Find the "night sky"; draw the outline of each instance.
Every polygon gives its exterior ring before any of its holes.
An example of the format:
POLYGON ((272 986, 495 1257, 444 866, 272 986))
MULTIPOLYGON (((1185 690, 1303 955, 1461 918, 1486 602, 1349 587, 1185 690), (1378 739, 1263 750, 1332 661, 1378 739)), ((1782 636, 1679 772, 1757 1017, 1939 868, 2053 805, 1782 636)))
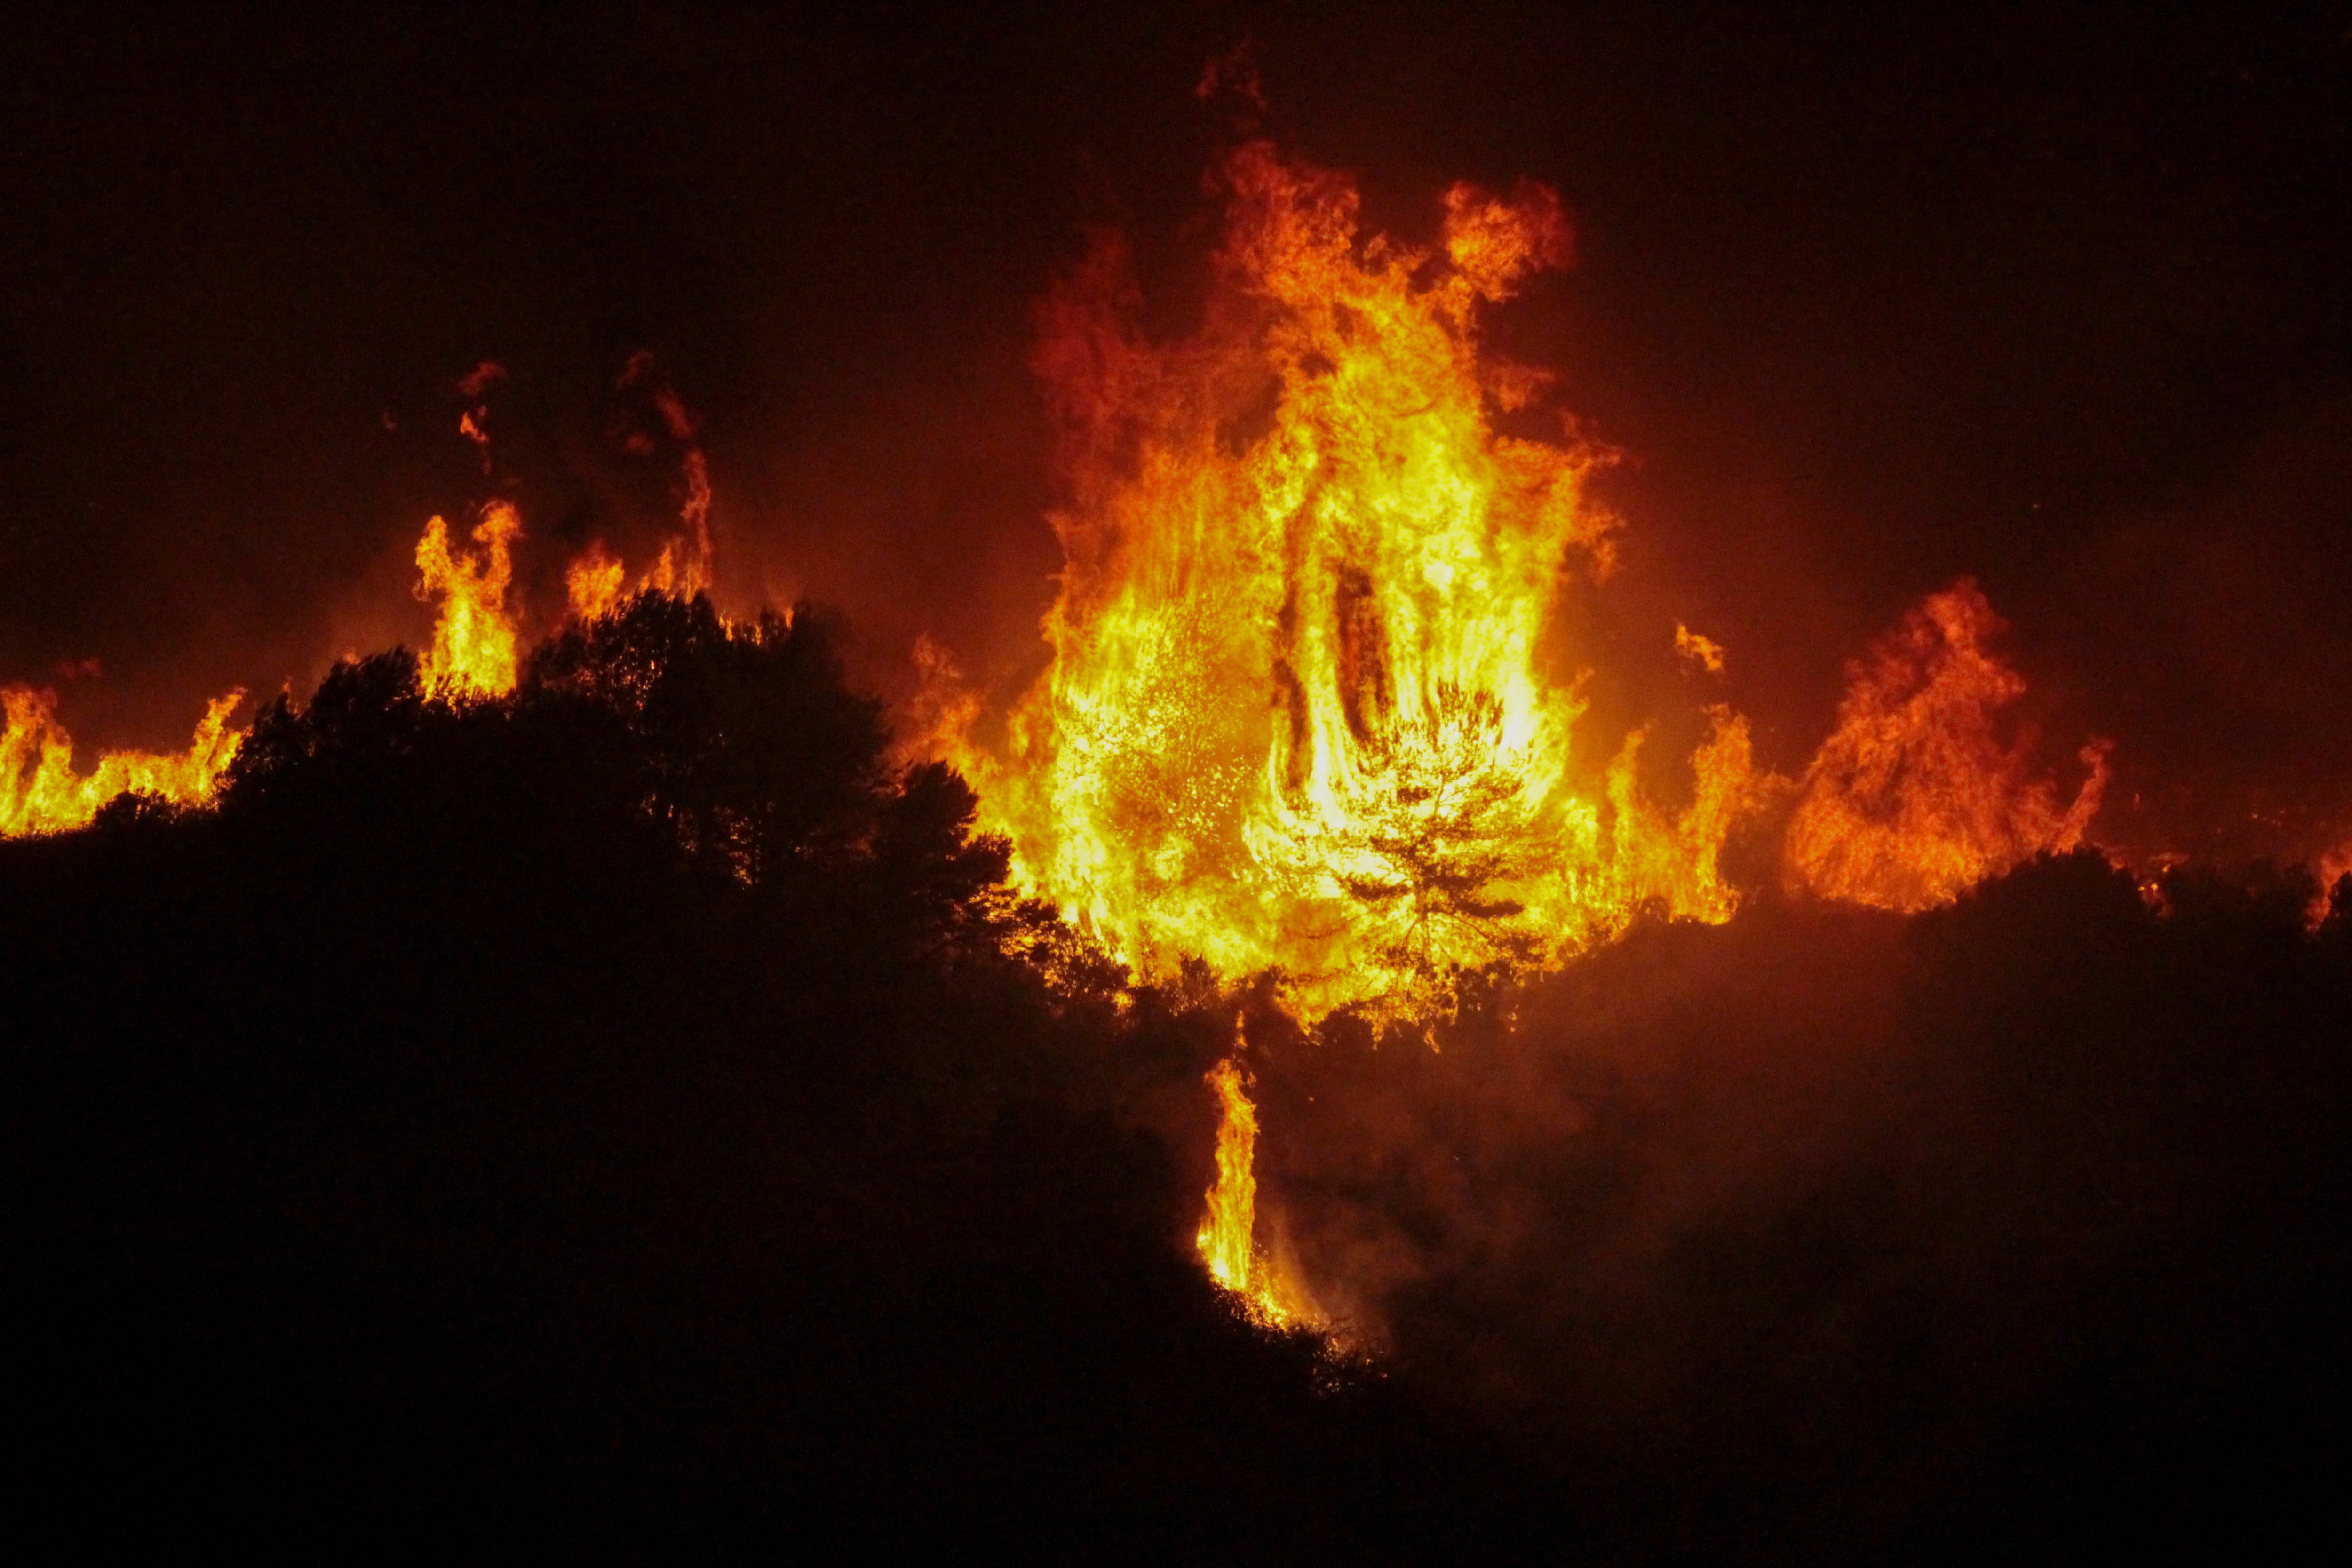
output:
POLYGON ((333 657, 425 632, 409 555, 427 514, 467 512, 494 491, 456 429, 458 378, 486 359, 514 375, 496 411, 499 475, 542 549, 532 590, 592 531, 626 540, 662 507, 663 479, 616 450, 614 377, 645 350, 705 422, 725 604, 814 595, 849 612, 867 679, 900 689, 912 638, 936 634, 1001 698, 1034 672, 1056 554, 1047 435, 1025 365, 1034 302, 1101 222, 1134 235, 1161 331, 1180 331, 1215 229, 1201 172, 1237 132, 1232 106, 1195 99, 1203 62, 1254 38, 1279 144, 1360 176, 1369 226, 1425 240, 1451 181, 1551 183, 1574 216, 1577 264, 1495 318, 1497 347, 1561 372, 1562 401, 1626 458, 1600 486, 1627 521, 1621 578, 1569 602, 1596 666, 1659 668, 1676 617, 1728 647, 1727 698, 1758 718, 1765 761, 1796 768, 1831 722, 1842 666, 1921 594, 1972 573, 2008 617, 2055 757, 2094 731, 2117 739, 2115 833, 2227 852, 2298 852, 2352 831, 2352 5, 2075 16, 1982 5, 1871 22, 1764 9, 1202 6, 939 17, 865 7, 856 22, 606 10, 530 18, 326 9, 235 19, 14 9, 0 49, 0 679, 59 683, 58 665, 96 658, 104 674, 62 684, 65 718, 86 743, 177 744, 213 690, 309 684, 333 657))

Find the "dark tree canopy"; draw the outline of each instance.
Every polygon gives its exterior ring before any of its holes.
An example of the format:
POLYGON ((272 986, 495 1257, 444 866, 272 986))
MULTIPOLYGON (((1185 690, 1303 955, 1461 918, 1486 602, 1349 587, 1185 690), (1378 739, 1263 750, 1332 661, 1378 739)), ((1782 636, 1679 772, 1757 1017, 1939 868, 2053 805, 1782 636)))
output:
POLYGON ((2176 874, 2153 900, 2093 856, 2037 863, 1916 920, 1768 900, 1721 929, 1654 922, 1555 976, 1470 976, 1454 1016, 1384 1040, 1342 1016, 1309 1037, 1279 1014, 1271 976, 1230 987, 1200 965, 1146 987, 1005 882, 1006 847, 972 832, 974 796, 950 770, 894 762, 884 712, 845 682, 821 612, 729 626, 704 603, 648 595, 535 650, 512 696, 447 702, 423 691, 404 650, 338 666, 310 698, 266 707, 214 810, 124 796, 82 833, 0 845, 0 1222, 26 1521, 146 1541, 247 1537, 256 1521, 338 1542, 407 1537, 646 1551, 840 1539, 868 1551, 1221 1560, 1999 1561, 2282 1542, 2323 1515, 2347 1443, 2343 1227, 2352 1212, 2352 880, 2315 931, 2307 879, 2176 874), (1355 1285, 1379 1361, 1349 1367, 1237 1318, 1190 1255, 1213 1140, 1203 1071, 1234 1046, 1238 1017, 1260 1107, 1259 1182, 1299 1253, 1355 1285))

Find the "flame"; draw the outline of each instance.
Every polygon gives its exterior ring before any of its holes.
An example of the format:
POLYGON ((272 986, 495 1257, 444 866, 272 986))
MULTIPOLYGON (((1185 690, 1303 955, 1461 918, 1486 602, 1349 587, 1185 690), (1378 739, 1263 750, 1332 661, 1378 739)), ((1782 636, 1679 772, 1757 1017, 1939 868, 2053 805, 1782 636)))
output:
POLYGON ((592 541, 586 549, 570 563, 566 574, 567 598, 572 617, 583 623, 609 616, 622 597, 626 574, 622 561, 609 554, 601 541, 592 541))
POLYGON ((457 383, 459 392, 475 403, 459 416, 459 433, 476 447, 483 475, 493 473, 492 443, 488 429, 490 409, 487 398, 491 388, 509 379, 507 369, 495 362, 483 361, 457 383))
POLYGON ((457 696, 496 696, 512 690, 517 679, 518 633, 505 603, 512 574, 510 545, 521 532, 520 516, 509 503, 493 500, 484 508, 483 520, 471 532, 478 552, 452 552, 444 519, 431 518, 415 556, 422 575, 418 596, 441 595, 442 605, 431 647, 421 663, 421 676, 428 690, 457 696))
POLYGON ((2065 852, 2080 843, 2105 788, 2107 742, 2095 740, 2079 753, 2090 773, 2069 806, 2061 807, 2053 781, 2033 777, 2031 744, 2003 742, 1995 718, 2026 692, 2026 681, 1987 648, 2005 626, 1974 583, 1965 579, 1919 605, 1851 671, 1837 725, 1805 773, 1784 849, 1793 877, 1820 896, 1912 911, 1949 901, 1969 887, 2042 852, 2065 852))
MULTIPOLYGON (((151 794, 177 805, 205 805, 246 736, 226 721, 245 694, 241 689, 212 702, 185 752, 167 756, 134 751, 106 753, 87 776, 73 771, 71 738, 55 717, 55 693, 14 684, 0 689, 7 725, 0 739, 0 837, 67 831, 87 825, 105 804, 126 791, 151 794)), ((492 697, 509 693, 517 684, 520 631, 508 595, 513 584, 512 546, 524 533, 519 510, 506 500, 491 500, 470 533, 474 550, 453 549, 446 520, 433 516, 417 543, 418 597, 441 601, 431 646, 419 664, 425 689, 444 697, 492 697)), ((650 403, 662 429, 680 447, 682 530, 637 584, 637 590, 687 596, 708 591, 711 579, 710 484, 693 416, 672 389, 654 384, 650 403)), ((625 568, 600 542, 592 542, 565 573, 572 617, 586 621, 610 614, 625 597, 625 568)), ((491 471, 488 392, 509 376, 504 366, 484 360, 457 384, 473 405, 459 418, 459 432, 479 452, 485 474, 491 471)), ((651 355, 634 355, 620 380, 625 388, 649 376, 651 355)), ((59 668, 69 678, 100 672, 92 659, 59 668)))
POLYGON ((1054 518, 1068 563, 1045 627, 1054 664, 1009 717, 1002 756, 949 746, 1016 847, 1020 876, 1146 974, 1195 954, 1229 975, 1279 968, 1293 1008, 1313 1017, 1344 1005, 1403 1016, 1461 970, 1503 961, 1548 963, 1617 933, 1644 904, 1703 920, 1726 919, 1735 900, 1715 875, 1714 852, 1748 785, 1746 727, 1727 714, 1699 761, 1698 804, 1674 820, 1638 799, 1629 751, 1603 790, 1572 782, 1570 732, 1582 704, 1538 668, 1563 563, 1577 551, 1605 571, 1608 522, 1579 493, 1593 459, 1580 447, 1497 433, 1490 411, 1526 409, 1546 377, 1481 353, 1477 313, 1568 254, 1568 232, 1554 194, 1527 183, 1507 201, 1459 184, 1446 195, 1442 251, 1357 239, 1357 192, 1343 176, 1286 163, 1259 142, 1227 159, 1228 226, 1205 326, 1196 339, 1160 347, 1139 335, 1122 255, 1111 242, 1048 304, 1037 365, 1066 436, 1074 502, 1054 518))
POLYGON ((1195 1241, 1213 1278, 1222 1286, 1236 1292, 1246 1292, 1251 1283, 1255 1218, 1254 1154, 1257 1128, 1255 1107, 1247 1096, 1241 1068, 1231 1059, 1220 1062, 1205 1078, 1218 1096, 1222 1112, 1216 1148, 1217 1181, 1206 1196, 1207 1211, 1195 1241))
POLYGON ((595 540, 568 565, 566 573, 567 605, 571 619, 583 623, 606 617, 627 599, 646 592, 684 598, 707 591, 709 580, 707 532, 698 542, 693 537, 666 542, 654 565, 630 588, 625 563, 595 540))
POLYGON ((656 406, 672 437, 683 447, 680 462, 685 492, 679 514, 687 531, 683 540, 666 545, 647 584, 664 593, 689 598, 708 590, 713 546, 709 531, 709 514, 712 499, 706 458, 698 444, 694 421, 675 392, 664 386, 656 394, 656 406))
MULTIPOLYGON (((131 750, 104 753, 88 775, 74 771, 72 738, 56 717, 54 692, 15 684, 0 689, 6 723, 0 739, 0 838, 68 831, 88 825, 108 802, 127 792, 149 794, 183 806, 205 805, 247 734, 228 725, 228 717, 245 697, 242 688, 212 701, 184 752, 164 755, 131 750)), ((511 546, 523 534, 519 512, 507 501, 491 501, 471 535, 476 551, 453 551, 444 518, 431 518, 416 549, 420 597, 440 596, 440 613, 419 673, 427 689, 445 696, 480 697, 509 693, 518 680, 520 630, 507 600, 513 575, 511 546)), ((697 453, 689 469, 688 533, 683 545, 684 566, 674 565, 670 546, 638 586, 681 594, 698 591, 709 576, 708 488, 697 453)), ((566 572, 572 614, 583 620, 608 614, 619 602, 625 575, 622 563, 593 542, 566 572)))
POLYGON ((1726 668, 1725 654, 1720 645, 1706 636, 1692 631, 1678 622, 1675 629, 1675 645, 1677 655, 1688 668, 1703 669, 1710 674, 1722 674, 1726 668))
POLYGON ((211 700, 185 752, 167 756, 131 750, 104 753, 88 775, 73 771, 71 737, 55 717, 55 693, 18 685, 0 689, 0 709, 5 709, 5 731, 0 737, 0 838, 63 832, 87 826, 106 804, 127 791, 149 794, 178 805, 201 805, 210 799, 219 776, 236 754, 245 734, 228 727, 227 718, 245 696, 241 689, 211 700))
POLYGON ((1272 1327, 1309 1326, 1328 1330, 1322 1316, 1292 1271, 1256 1245, 1255 1155, 1258 1127, 1255 1109, 1247 1093, 1248 1079, 1236 1059, 1229 1058, 1209 1071, 1204 1080, 1219 1098, 1221 1115, 1216 1148, 1217 1180, 1205 1196, 1206 1210, 1195 1244, 1213 1280, 1239 1298, 1252 1319, 1272 1327))
MULTIPOLYGON (((597 539, 572 563, 565 576, 571 617, 582 622, 603 618, 632 595, 650 592, 687 598, 710 590, 714 551, 709 522, 713 494, 695 419, 673 388, 654 383, 649 399, 662 430, 678 448, 681 534, 665 542, 656 562, 629 590, 625 564, 597 539)), ((653 355, 643 352, 632 356, 618 379, 618 390, 652 381, 653 355)), ((637 429, 625 441, 624 449, 642 456, 656 449, 650 434, 637 429)))
MULTIPOLYGON (((646 388, 652 415, 679 456, 681 537, 666 542, 655 566, 641 579, 636 589, 688 598, 709 588, 713 545, 709 526, 712 497, 706 456, 700 448, 697 421, 675 390, 656 377, 653 353, 642 351, 631 356, 616 381, 616 392, 641 386, 646 388)), ((657 449, 653 433, 641 427, 630 433, 624 449, 647 455, 657 449)))

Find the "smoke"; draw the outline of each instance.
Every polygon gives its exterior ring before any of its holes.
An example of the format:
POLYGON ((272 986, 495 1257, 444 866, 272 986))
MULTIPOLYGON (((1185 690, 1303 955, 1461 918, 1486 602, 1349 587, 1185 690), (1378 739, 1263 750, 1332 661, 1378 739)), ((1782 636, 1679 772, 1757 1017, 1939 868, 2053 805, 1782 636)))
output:
POLYGON ((2343 606, 2352 595, 2352 558, 2343 547, 2352 468, 2352 405, 2338 401, 2279 425, 2214 483, 2168 506, 2116 512, 2041 581, 2021 585, 2011 600, 2020 635, 2066 713, 2114 735, 2116 773, 2095 836, 2141 857, 2310 859, 2352 837, 2352 735, 2341 720, 2345 692, 2352 690, 2352 641, 2343 606))
MULTIPOLYGON (((1966 1484, 2027 1513, 2074 1486, 2087 1509, 2136 1477, 2200 1468, 2222 1489, 2273 1464, 2301 1465, 2345 1369, 2332 1306, 2342 1268, 2332 1230, 2345 1215, 2347 1065, 2337 1046, 2352 972, 2343 915, 2315 942, 2302 929, 2307 882, 2285 876, 2261 889, 2177 877, 2163 915, 2099 857, 2042 859, 1923 917, 1768 900, 1722 927, 1660 923, 1525 987, 1497 989, 1423 1046, 1334 1024, 1313 1037, 1259 1030, 1260 1200, 1319 1300, 1440 1402, 1517 1431, 1563 1474, 1675 1476, 1685 1507, 1764 1517, 1797 1540, 1866 1543, 1966 1484)), ((1997 1506, 1967 1529, 1999 1531, 1997 1506)))

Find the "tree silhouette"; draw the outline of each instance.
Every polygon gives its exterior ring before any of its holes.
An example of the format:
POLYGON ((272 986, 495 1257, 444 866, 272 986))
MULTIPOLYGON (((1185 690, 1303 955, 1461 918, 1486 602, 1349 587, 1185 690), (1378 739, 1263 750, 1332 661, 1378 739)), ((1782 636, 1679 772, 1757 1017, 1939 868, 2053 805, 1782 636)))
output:
MULTIPOLYGON (((972 833, 971 791, 944 767, 892 765, 881 710, 845 681, 822 613, 730 626, 702 602, 652 595, 539 648, 509 697, 439 700, 400 650, 336 667, 310 698, 268 704, 210 811, 124 796, 81 833, 0 844, 0 1233, 26 1526, 177 1541, 251 1530, 654 1552, 841 1538, 887 1550, 1306 1562, 1592 1555, 1615 1560, 2000 1560, 2277 1540, 2328 1514, 2346 1443, 2343 1219, 2352 1209, 2352 882, 2315 932, 2307 879, 2178 873, 2149 895, 2093 856, 2034 863, 1921 918, 1763 900, 1722 928, 1658 922, 1547 979, 1465 976, 1428 1047, 1340 1015, 1310 1037, 1274 1009, 1270 978, 1233 988, 1201 965, 1144 988, 1003 879, 1004 846, 972 833), (1233 1047, 1239 1016, 1257 1086, 1259 1196, 1311 1275, 1341 1281, 1387 1347, 1370 1376, 1237 1318, 1191 1256, 1215 1131, 1201 1075, 1233 1047)), ((1387 847, 1423 920, 1474 921, 1507 871, 1454 830, 1387 847)))

